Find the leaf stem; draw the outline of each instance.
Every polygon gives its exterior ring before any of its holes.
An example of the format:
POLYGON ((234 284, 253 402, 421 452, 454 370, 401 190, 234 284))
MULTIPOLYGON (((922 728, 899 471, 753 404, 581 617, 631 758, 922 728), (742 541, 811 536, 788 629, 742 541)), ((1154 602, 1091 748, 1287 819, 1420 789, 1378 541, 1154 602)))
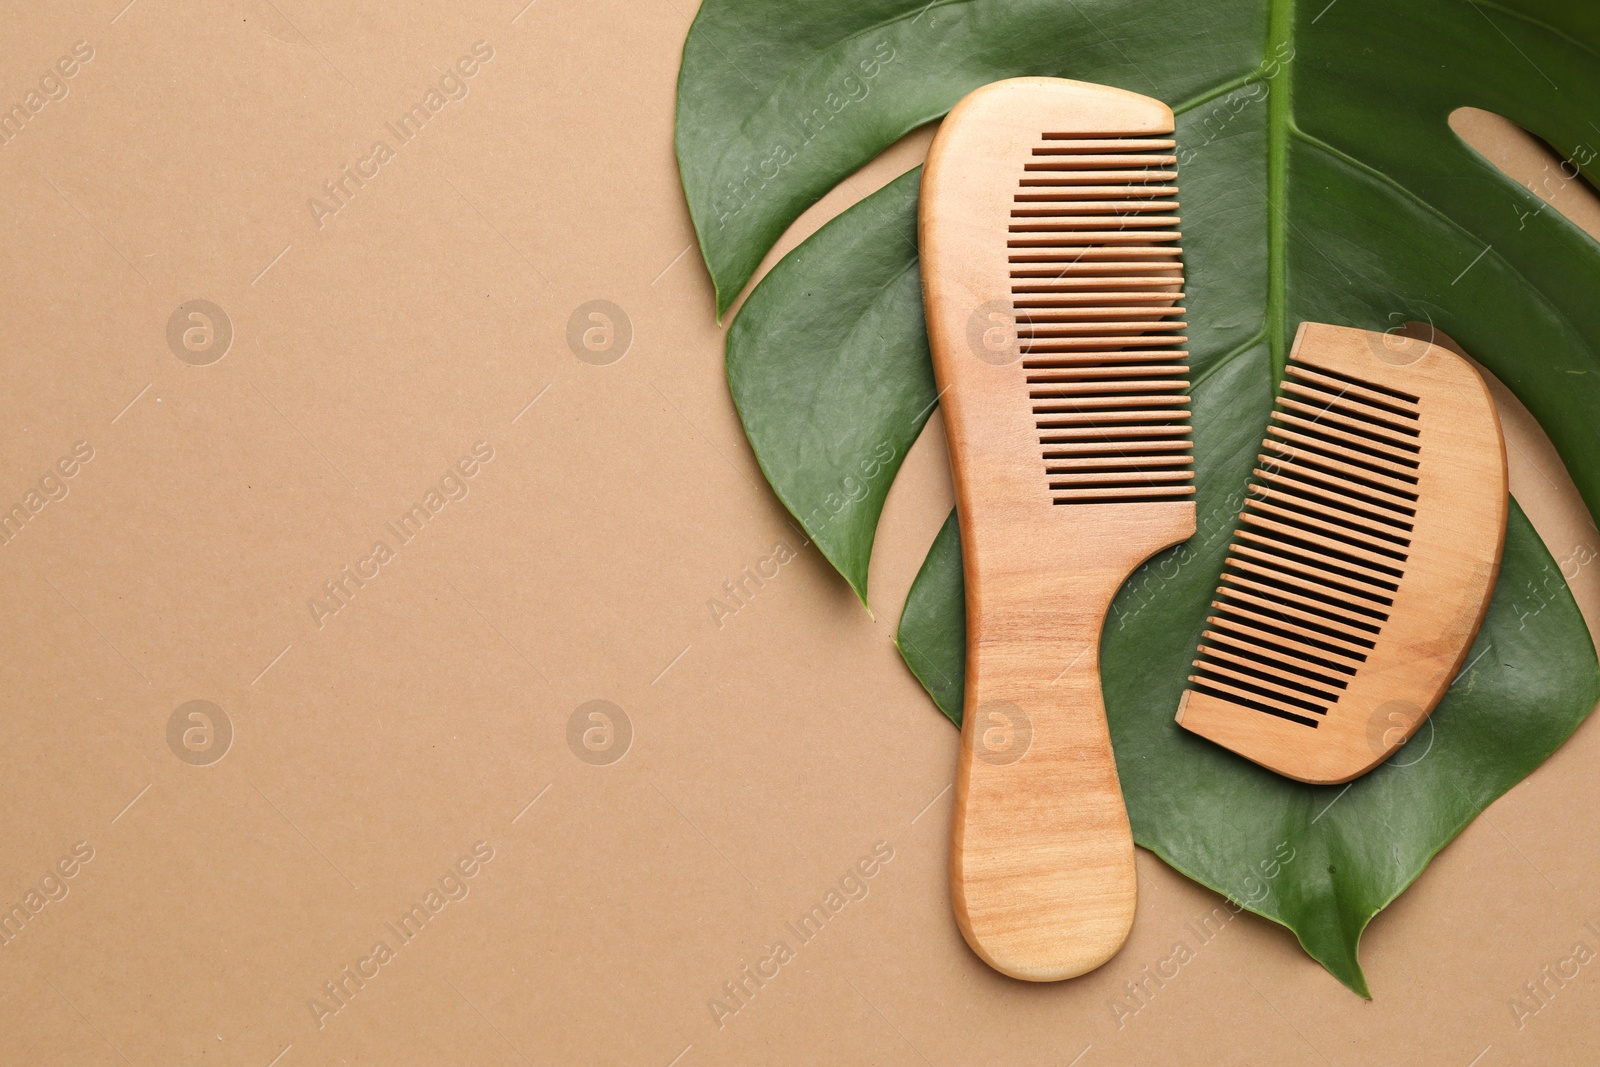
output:
POLYGON ((1263 65, 1276 64, 1277 70, 1269 80, 1267 124, 1268 128, 1267 190, 1268 208, 1268 283, 1266 319, 1274 386, 1282 379, 1288 356, 1287 287, 1287 166, 1292 103, 1291 92, 1294 56, 1293 31, 1293 0, 1271 0, 1267 39, 1263 65))

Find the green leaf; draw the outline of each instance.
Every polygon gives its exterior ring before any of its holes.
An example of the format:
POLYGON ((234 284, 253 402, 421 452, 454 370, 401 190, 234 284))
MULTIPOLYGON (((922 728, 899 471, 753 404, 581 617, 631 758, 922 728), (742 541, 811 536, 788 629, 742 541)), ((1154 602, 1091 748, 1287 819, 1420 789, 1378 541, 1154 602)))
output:
MULTIPOLYGON (((907 130, 940 115, 971 88, 1004 77, 1042 73, 1118 85, 1166 99, 1177 111, 1200 513, 1199 534, 1147 566, 1119 595, 1103 649, 1103 678, 1136 836, 1172 865, 1294 929, 1309 951, 1351 988, 1366 992, 1354 951, 1361 929, 1479 809, 1533 768, 1592 707, 1600 688, 1593 646, 1547 553, 1517 512, 1483 646, 1491 649, 1435 715, 1436 746, 1422 764, 1373 771, 1320 816, 1323 792, 1279 779, 1176 729, 1171 719, 1296 323, 1307 319, 1379 330, 1422 319, 1441 327, 1506 382, 1546 428, 1593 513, 1600 513, 1600 247, 1461 142, 1446 123, 1452 109, 1471 104, 1507 115, 1576 159, 1592 179, 1600 135, 1584 104, 1600 97, 1600 7, 1576 0, 1307 0, 1224 0, 1204 5, 1158 0, 816 0, 800 6, 754 0, 706 0, 688 38, 680 87, 678 145, 686 192, 723 311, 779 235, 801 211, 907 130), (1292 831, 1306 838, 1263 891, 1247 880, 1292 831), (1198 822, 1188 806, 1197 780, 1229 801, 1198 822), (1384 793, 1404 771, 1414 783, 1402 802, 1384 793)), ((893 470, 876 471, 861 501, 821 524, 808 517, 832 479, 872 456, 868 446, 899 437, 931 393, 913 264, 916 171, 861 203, 792 253, 756 288, 729 337, 730 378, 757 455, 775 489, 862 595, 871 540, 893 470)), ((947 525, 910 594, 898 641, 907 661, 951 718, 959 717, 962 627, 958 535, 947 525)))
POLYGON ((837 217, 780 263, 746 303, 727 337, 727 370, 732 395, 764 475, 825 557, 844 575, 865 605, 870 548, 886 495, 904 457, 934 409, 936 396, 920 292, 915 217, 919 168, 837 217))
POLYGON ((1600 364, 1592 339, 1600 336, 1600 260, 1592 240, 1462 143, 1446 123, 1452 109, 1469 104, 1508 116, 1574 158, 1591 179, 1600 177, 1600 132, 1586 103, 1600 97, 1600 9, 1587 0, 1301 0, 1207 0, 1201 26, 1189 0, 762 0, 705 0, 687 38, 679 84, 677 147, 685 191, 721 312, 731 305, 777 237, 805 208, 907 131, 938 117, 973 87, 1006 77, 1038 73, 1103 82, 1154 95, 1178 110, 1185 232, 1196 361, 1259 333, 1281 366, 1294 323, 1304 318, 1382 329, 1413 319, 1433 321, 1506 381, 1550 433, 1592 511, 1600 511, 1600 364))
POLYGON ((958 728, 962 720, 966 643, 964 593, 959 528, 953 509, 931 547, 907 597, 895 639, 904 660, 941 710, 958 728))

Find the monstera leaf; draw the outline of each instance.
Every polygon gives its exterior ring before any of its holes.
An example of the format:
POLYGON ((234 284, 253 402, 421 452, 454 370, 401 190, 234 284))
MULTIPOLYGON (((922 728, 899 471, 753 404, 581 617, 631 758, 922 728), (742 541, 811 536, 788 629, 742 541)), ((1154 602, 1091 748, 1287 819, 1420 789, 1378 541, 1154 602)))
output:
MULTIPOLYGON (((908 130, 939 117, 971 88, 1006 76, 1053 75, 1116 85, 1165 99, 1177 114, 1193 372, 1199 533, 1142 568, 1114 602, 1101 653, 1107 708, 1136 840, 1191 877, 1293 930, 1306 950, 1353 990, 1367 993, 1355 951, 1362 929, 1474 815, 1530 771, 1570 734, 1600 696, 1596 654, 1554 559, 1514 507, 1499 588, 1469 665, 1420 735, 1377 770, 1346 787, 1310 787, 1279 778, 1179 730, 1171 720, 1296 324, 1304 319, 1383 330, 1416 319, 1444 329, 1505 381, 1545 426, 1592 512, 1600 511, 1600 251, 1591 239, 1482 159, 1448 128, 1451 110, 1470 105, 1504 114, 1551 143, 1589 176, 1600 138, 1585 103, 1600 98, 1600 6, 1577 0, 823 0, 706 0, 686 42, 678 105, 678 149, 684 184, 721 313, 738 297, 764 254, 801 211, 908 130)), ((922 323, 915 230, 915 170, 840 215, 778 264, 752 294, 728 334, 728 377, 752 446, 774 490, 864 600, 871 544, 884 497, 906 451, 936 403, 922 323)), ((958 535, 947 523, 909 596, 898 635, 903 655, 946 713, 959 722, 963 627, 958 535)))

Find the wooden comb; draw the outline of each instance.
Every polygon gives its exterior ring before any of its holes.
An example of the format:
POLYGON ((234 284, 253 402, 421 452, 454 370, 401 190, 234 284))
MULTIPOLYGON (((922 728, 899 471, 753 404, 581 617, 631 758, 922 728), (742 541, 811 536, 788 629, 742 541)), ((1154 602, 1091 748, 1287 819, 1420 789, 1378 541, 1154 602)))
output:
POLYGON ((1144 559, 1195 533, 1188 395, 1171 110, 1156 100, 1118 89, 1054 78, 999 81, 969 94, 946 118, 931 146, 921 186, 920 244, 929 335, 948 435, 963 550, 967 613, 965 716, 956 782, 951 869, 954 914, 970 947, 993 968, 1036 982, 1069 978, 1097 967, 1118 951, 1131 925, 1136 898, 1133 845, 1110 742, 1099 681, 1098 654, 1104 617, 1119 586, 1144 559))
POLYGON ((1296 338, 1253 482, 1177 717, 1181 725, 1289 778, 1316 784, 1343 783, 1373 768, 1413 735, 1459 672, 1484 617, 1500 566, 1508 504, 1506 459, 1499 421, 1489 392, 1477 371, 1445 342, 1304 322, 1296 338))

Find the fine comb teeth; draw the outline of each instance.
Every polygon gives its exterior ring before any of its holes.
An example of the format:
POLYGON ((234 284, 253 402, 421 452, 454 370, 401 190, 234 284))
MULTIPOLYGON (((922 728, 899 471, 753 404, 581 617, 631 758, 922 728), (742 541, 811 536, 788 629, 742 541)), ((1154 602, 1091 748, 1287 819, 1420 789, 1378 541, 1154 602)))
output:
POLYGON ((968 95, 945 120, 931 147, 922 182, 919 234, 929 335, 948 434, 962 540, 967 610, 967 665, 962 744, 955 786, 951 868, 954 913, 968 943, 991 967, 1037 982, 1071 977, 1097 967, 1117 951, 1131 926, 1136 897, 1133 849, 1100 692, 1098 651, 1106 610, 1125 578, 1151 554, 1191 536, 1195 522, 1172 111, 1158 101, 1110 87, 1030 77, 996 83, 968 95))
POLYGON ((1007 242, 1017 335, 1054 503, 1179 500, 1194 494, 1182 297, 1174 139, 1148 136, 1091 137, 1047 130, 1032 148, 1013 198, 1007 242))
POLYGON ((1459 670, 1481 623, 1499 570, 1507 507, 1507 476, 1499 420, 1482 378, 1446 344, 1307 322, 1300 327, 1253 481, 1177 716, 1181 725, 1287 777, 1318 784, 1342 783, 1376 766, 1418 729, 1459 670))

